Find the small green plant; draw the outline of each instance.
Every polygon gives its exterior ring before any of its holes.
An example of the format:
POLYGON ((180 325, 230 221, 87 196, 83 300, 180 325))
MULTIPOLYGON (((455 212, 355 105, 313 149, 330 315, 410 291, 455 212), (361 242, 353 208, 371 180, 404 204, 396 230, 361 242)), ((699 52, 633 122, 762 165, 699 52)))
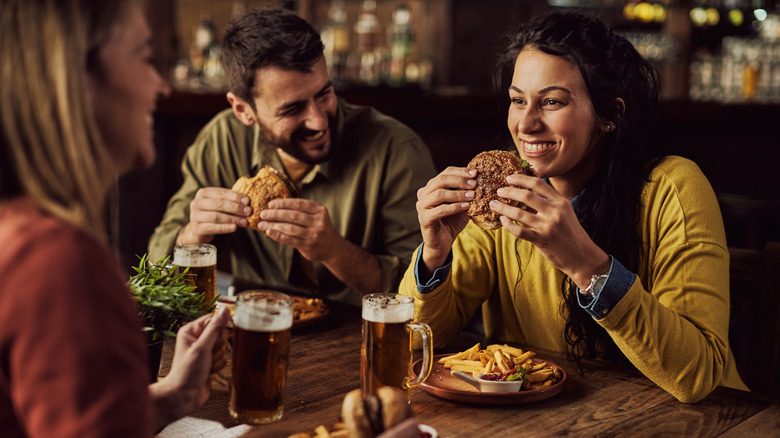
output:
POLYGON ((174 337, 180 327, 206 313, 213 311, 215 307, 216 297, 209 303, 203 303, 203 294, 195 292, 195 287, 185 278, 189 268, 177 273, 177 266, 168 264, 170 257, 167 256, 155 263, 148 263, 148 255, 144 254, 140 259, 138 266, 132 269, 137 273, 130 277, 129 284, 132 289, 144 330, 148 335, 151 342, 174 337))

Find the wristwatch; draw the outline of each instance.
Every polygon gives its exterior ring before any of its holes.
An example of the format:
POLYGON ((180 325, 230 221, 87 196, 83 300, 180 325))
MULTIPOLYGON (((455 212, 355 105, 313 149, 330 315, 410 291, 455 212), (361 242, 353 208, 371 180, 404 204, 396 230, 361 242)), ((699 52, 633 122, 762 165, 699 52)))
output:
POLYGON ((607 274, 596 274, 592 275, 589 285, 583 290, 580 289, 580 293, 585 295, 589 295, 594 298, 598 292, 602 289, 607 280, 609 276, 607 272, 607 274))

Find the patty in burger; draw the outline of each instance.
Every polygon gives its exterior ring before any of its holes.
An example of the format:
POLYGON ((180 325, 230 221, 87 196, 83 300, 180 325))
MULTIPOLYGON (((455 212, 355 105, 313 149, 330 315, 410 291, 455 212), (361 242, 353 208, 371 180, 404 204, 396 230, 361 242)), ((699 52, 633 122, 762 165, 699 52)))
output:
POLYGON ((233 186, 231 190, 244 194, 250 198, 250 204, 253 210, 251 215, 247 218, 250 228, 256 228, 260 220, 260 212, 267 207, 269 202, 275 199, 295 197, 295 187, 287 177, 269 165, 267 165, 260 169, 256 176, 252 177, 240 177, 233 186))
POLYGON ((475 193, 474 199, 470 203, 467 214, 476 225, 487 230, 499 228, 501 224, 499 219, 500 215, 489 207, 490 201, 495 199, 510 205, 514 206, 518 203, 510 199, 501 198, 496 193, 498 189, 509 185, 506 181, 506 177, 516 173, 528 175, 535 175, 530 163, 507 151, 493 150, 480 153, 469 162, 468 167, 477 170, 475 193))
POLYGON ((410 418, 412 414, 407 394, 400 389, 385 386, 379 388, 376 395, 368 395, 364 398, 360 389, 352 391, 345 396, 342 407, 342 418, 351 438, 372 438, 410 418))

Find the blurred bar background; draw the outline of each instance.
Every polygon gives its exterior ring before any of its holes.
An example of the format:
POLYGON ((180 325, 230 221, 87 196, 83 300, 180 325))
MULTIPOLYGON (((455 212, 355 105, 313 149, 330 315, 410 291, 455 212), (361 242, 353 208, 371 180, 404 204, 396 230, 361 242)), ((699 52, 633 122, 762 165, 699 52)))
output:
POLYGON ((120 179, 120 222, 115 239, 124 266, 131 267, 146 250, 147 240, 159 222, 168 200, 181 183, 180 163, 184 152, 204 124, 227 105, 224 79, 219 62, 219 40, 228 20, 244 9, 279 4, 299 12, 323 33, 327 56, 338 94, 353 103, 370 105, 408 124, 427 142, 439 170, 451 165, 463 166, 478 152, 510 145, 500 99, 491 90, 492 58, 506 31, 550 10, 574 10, 598 17, 626 36, 662 75, 662 111, 668 125, 671 152, 694 159, 704 171, 718 194, 730 246, 763 250, 767 242, 780 240, 780 183, 776 177, 780 148, 780 10, 776 0, 660 0, 647 2, 619 0, 307 0, 290 1, 246 0, 148 0, 148 17, 154 31, 157 67, 173 86, 172 96, 160 102, 155 122, 158 159, 153 168, 120 179))

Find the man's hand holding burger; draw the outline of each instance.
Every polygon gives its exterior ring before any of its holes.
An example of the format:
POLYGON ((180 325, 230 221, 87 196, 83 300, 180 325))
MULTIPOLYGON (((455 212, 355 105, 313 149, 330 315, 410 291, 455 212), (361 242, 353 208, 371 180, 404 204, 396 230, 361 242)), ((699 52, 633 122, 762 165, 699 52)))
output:
POLYGON ((360 293, 367 293, 382 289, 379 262, 375 255, 345 239, 334 229, 329 212, 326 207, 315 201, 295 197, 297 189, 282 173, 267 165, 254 177, 241 177, 233 187, 234 194, 247 196, 250 200, 251 212, 247 218, 247 227, 263 232, 270 238, 280 243, 295 248, 307 261, 320 262, 335 276, 344 283, 360 293))
POLYGON ((381 290, 382 285, 380 265, 376 256, 365 249, 349 241, 335 231, 327 208, 315 201, 298 198, 277 199, 270 202, 267 208, 261 211, 258 229, 265 232, 271 239, 294 248, 306 259, 315 262, 321 262, 333 275, 356 291, 363 294, 381 290))
POLYGON ((285 176, 272 167, 267 165, 259 170, 256 175, 241 177, 237 180, 231 189, 212 187, 199 189, 190 204, 190 222, 180 231, 175 243, 204 243, 209 242, 218 234, 225 234, 234 232, 240 227, 248 227, 257 228, 260 213, 272 199, 293 197, 296 189, 285 176))
POLYGON ((247 216, 251 214, 250 199, 246 196, 226 188, 211 187, 199 189, 190 204, 190 221, 178 234, 176 243, 208 243, 218 234, 225 234, 234 232, 240 227, 248 227, 247 216))
POLYGON ((326 261, 328 257, 333 255, 333 250, 343 238, 335 231, 327 208, 315 201, 297 198, 279 199, 270 202, 267 208, 260 212, 260 220, 257 229, 266 233, 268 237, 278 242, 295 248, 307 259, 313 261, 326 261))

